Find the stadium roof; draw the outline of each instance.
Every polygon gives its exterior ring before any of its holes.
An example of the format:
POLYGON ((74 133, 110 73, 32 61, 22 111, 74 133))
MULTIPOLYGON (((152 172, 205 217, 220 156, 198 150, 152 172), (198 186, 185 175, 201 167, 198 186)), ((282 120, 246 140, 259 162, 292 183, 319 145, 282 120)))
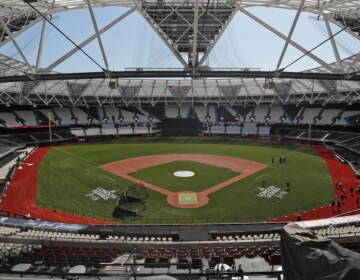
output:
MULTIPOLYGON (((94 15, 93 7, 102 6, 119 6, 131 8, 118 20, 120 21, 133 11, 137 10, 160 37, 185 68, 202 66, 236 12, 240 11, 281 38, 286 41, 278 66, 279 69, 283 57, 289 45, 293 46, 311 58, 331 72, 339 72, 339 69, 333 69, 323 60, 292 40, 292 33, 298 22, 299 12, 308 11, 323 16, 326 22, 329 36, 335 35, 328 24, 332 23, 342 27, 349 27, 346 31, 359 38, 356 30, 350 28, 359 28, 360 0, 249 0, 245 1, 227 0, 196 0, 192 1, 184 0, 168 0, 127 1, 121 0, 117 1, 111 0, 28 0, 0 0, 0 46, 11 40, 19 50, 22 57, 26 61, 25 56, 17 45, 15 39, 17 35, 50 15, 63 11, 67 11, 72 9, 87 8, 92 16, 92 21, 95 31, 95 37, 99 42, 104 60, 104 69, 108 69, 108 63, 101 40, 102 31, 98 27, 97 21, 94 15), (292 23, 289 34, 283 34, 244 8, 255 6, 276 7, 297 10, 298 12, 292 23), (345 22, 348 18, 356 20, 354 22, 345 22), (183 57, 187 53, 187 59, 183 57)), ((68 57, 64 57, 46 69, 52 69, 68 57)), ((340 56, 332 40, 335 55, 340 65, 340 56)))
POLYGON ((220 97, 222 102, 237 103, 253 97, 256 104, 263 102, 299 103, 305 100, 309 102, 353 101, 357 101, 359 89, 360 50, 346 59, 341 59, 336 41, 332 38, 337 35, 333 26, 340 28, 339 32, 344 32, 359 40, 360 0, 222 0, 180 0, 176 1, 158 0, 139 1, 111 0, 0 0, 0 46, 12 43, 20 55, 22 62, 0 53, 0 103, 33 104, 71 104, 75 105, 129 103, 135 100, 153 103, 157 100, 176 98, 168 89, 173 86, 190 88, 183 100, 191 98, 206 103, 220 97), (206 59, 233 18, 236 12, 242 13, 284 41, 276 68, 265 72, 254 69, 208 69, 205 65, 206 59), (101 35, 135 11, 138 11, 181 64, 183 69, 135 69, 114 72, 109 70, 108 59, 104 50, 101 35), (44 31, 40 34, 38 58, 35 66, 29 62, 23 49, 17 42, 18 36, 39 22, 50 19, 48 17, 59 12, 81 8, 87 8, 91 15, 93 34, 46 68, 41 68, 40 63, 44 37, 44 31), (305 11, 313 13, 324 19, 328 38, 333 54, 336 59, 335 63, 328 63, 312 51, 293 40, 292 34, 298 23, 300 13, 305 11), (58 73, 53 71, 55 67, 65 61, 92 41, 97 41, 102 55, 103 62, 99 73, 58 73), (256 6, 284 8, 296 11, 296 15, 290 25, 289 33, 283 33, 251 12, 247 8, 256 6), (305 57, 309 57, 321 66, 301 73, 288 73, 281 65, 287 50, 290 46, 296 49, 305 57), (99 28, 92 8, 104 6, 119 6, 128 8, 128 10, 106 26, 99 28), (119 79, 120 88, 116 90, 109 90, 108 83, 110 79, 119 79), (269 87, 264 85, 269 81, 273 84, 269 87), (74 87, 77 92, 74 96, 74 87))
MULTIPOLYGON (((71 9, 82 8, 87 7, 87 1, 79 0, 24 0, 1 0, 0 5, 2 8, 0 12, 0 16, 6 16, 14 12, 21 14, 25 14, 32 11, 25 2, 31 2, 41 9, 41 11, 49 14, 71 9)), ((340 10, 355 12, 359 13, 360 0, 306 0, 304 3, 304 9, 308 11, 317 12, 320 10, 326 13, 334 13, 340 10)), ((238 6, 242 7, 261 6, 297 9, 303 0, 240 0, 236 1, 220 0, 211 0, 210 3, 224 3, 233 2, 238 6)), ((128 0, 93 0, 92 3, 95 6, 128 6, 141 5, 141 2, 146 2, 137 0, 132 1, 128 0)), ((174 5, 190 5, 196 2, 203 5, 207 5, 207 0, 190 1, 186 0, 163 0, 159 1, 155 0, 148 0, 147 3, 168 3, 174 5)))

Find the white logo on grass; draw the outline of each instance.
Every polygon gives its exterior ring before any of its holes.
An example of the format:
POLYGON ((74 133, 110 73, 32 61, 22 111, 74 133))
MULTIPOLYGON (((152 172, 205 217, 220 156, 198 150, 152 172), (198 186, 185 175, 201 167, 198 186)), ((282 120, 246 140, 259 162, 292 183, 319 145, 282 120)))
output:
POLYGON ((110 190, 110 191, 105 189, 101 187, 99 187, 95 189, 90 193, 85 195, 85 196, 90 198, 90 199, 94 201, 102 199, 103 200, 105 200, 114 199, 118 197, 114 194, 115 192, 115 190, 110 190))
POLYGON ((260 197, 264 198, 269 199, 273 197, 279 198, 281 199, 288 193, 285 191, 283 191, 279 188, 271 185, 271 186, 264 188, 260 187, 258 188, 259 192, 257 195, 259 197, 260 197))

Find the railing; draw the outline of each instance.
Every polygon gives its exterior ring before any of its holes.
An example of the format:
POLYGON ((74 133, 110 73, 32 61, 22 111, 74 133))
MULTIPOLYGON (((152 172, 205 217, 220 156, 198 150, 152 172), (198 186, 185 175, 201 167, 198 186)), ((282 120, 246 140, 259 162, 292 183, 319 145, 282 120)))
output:
POLYGON ((339 217, 351 215, 358 213, 360 213, 360 208, 357 209, 343 213, 339 214, 340 215, 336 215, 336 217, 339 217))
MULTIPOLYGON (((200 279, 200 277, 208 277, 205 279, 228 279, 232 277, 251 276, 263 276, 275 278, 280 280, 283 272, 281 271, 256 271, 240 273, 236 271, 224 271, 209 270, 202 272, 195 272, 190 270, 186 272, 172 273, 165 273, 169 276, 180 277, 193 277, 190 279, 200 279)), ((52 276, 52 277, 56 276, 63 277, 60 279, 71 279, 66 277, 84 276, 91 277, 100 277, 106 279, 109 277, 109 273, 101 272, 94 272, 92 271, 78 274, 74 273, 69 274, 65 272, 59 271, 48 272, 44 271, 14 272, 10 270, 5 272, 6 275, 20 275, 20 277, 33 275, 52 276)), ((128 276, 144 277, 149 276, 164 275, 164 273, 154 271, 151 273, 140 273, 134 272, 128 276)), ((114 277, 119 276, 126 277, 123 279, 129 279, 126 272, 122 271, 117 272, 113 271, 111 274, 111 280, 114 277)))
POLYGON ((194 268, 191 263, 154 263, 150 264, 130 263, 124 263, 125 270, 133 277, 141 277, 161 275, 165 274, 169 276, 179 277, 180 276, 187 277, 191 276, 195 278, 196 277, 206 277, 206 279, 232 279, 232 277, 239 277, 242 279, 246 276, 265 276, 269 277, 273 276, 280 280, 282 276, 283 272, 282 270, 278 271, 271 270, 269 271, 252 271, 247 272, 233 267, 231 270, 225 271, 209 268, 205 268, 201 266, 194 268), (157 271, 156 268, 170 268, 170 266, 178 268, 180 271, 177 273, 173 271, 174 270, 165 273, 162 271, 157 271), (152 270, 145 273, 141 272, 141 268, 152 268, 152 270))

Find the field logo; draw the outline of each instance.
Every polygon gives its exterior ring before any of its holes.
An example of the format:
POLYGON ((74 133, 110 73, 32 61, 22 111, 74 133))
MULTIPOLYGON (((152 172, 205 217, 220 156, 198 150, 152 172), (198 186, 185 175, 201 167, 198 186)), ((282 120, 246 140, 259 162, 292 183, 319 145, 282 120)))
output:
POLYGON ((275 197, 276 198, 282 199, 287 193, 286 191, 282 191, 280 188, 270 185, 270 186, 265 188, 261 187, 258 188, 259 194, 258 192, 257 196, 260 197, 268 199, 275 197))
POLYGON ((117 197, 114 193, 117 191, 115 190, 107 190, 101 187, 99 187, 91 191, 91 193, 84 195, 94 201, 102 199, 102 200, 106 200, 118 198, 117 197))

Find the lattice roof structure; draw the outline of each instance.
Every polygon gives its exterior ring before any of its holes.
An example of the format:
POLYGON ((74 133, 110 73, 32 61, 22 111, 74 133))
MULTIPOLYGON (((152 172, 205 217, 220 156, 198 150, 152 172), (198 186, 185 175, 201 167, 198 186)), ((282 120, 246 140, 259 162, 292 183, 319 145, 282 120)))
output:
MULTIPOLYGON (((253 102, 257 104, 265 102, 296 103, 304 101, 311 102, 347 102, 351 99, 358 101, 359 89, 360 51, 347 59, 341 59, 335 41, 330 40, 336 62, 328 63, 293 40, 292 33, 298 23, 300 13, 306 11, 323 17, 330 38, 333 34, 330 24, 338 26, 355 38, 360 39, 357 27, 360 14, 360 0, 193 0, 149 0, 145 1, 107 0, 40 0, 36 1, 0 0, 0 46, 12 41, 24 62, 17 61, 0 53, 0 103, 79 105, 104 104, 119 104, 123 102, 147 102, 153 104, 174 98, 168 87, 185 87, 189 89, 184 102, 191 100, 205 103, 218 101, 227 103, 229 99, 234 103, 253 102), (90 43, 97 40, 101 49, 104 73, 97 76, 76 75, 63 77, 52 70, 79 50, 75 47, 45 68, 40 68, 40 64, 31 65, 26 58, 26 54, 16 42, 16 37, 44 19, 32 6, 46 16, 52 15, 63 11, 85 8, 93 15, 93 8, 103 6, 119 6, 129 8, 126 12, 99 30, 95 17, 92 18, 94 33, 78 45, 83 48, 90 43), (110 29, 136 10, 143 17, 190 75, 184 77, 159 79, 155 76, 141 75, 144 69, 140 69, 133 78, 124 78, 120 75, 115 77, 108 69, 107 57, 102 45, 101 34, 110 29), (238 69, 240 76, 223 76, 209 78, 201 76, 196 78, 193 74, 203 70, 204 62, 237 12, 244 14, 283 40, 284 44, 273 75, 258 76, 249 69, 238 69), (324 74, 343 75, 335 81, 328 77, 324 83, 323 78, 299 79, 283 78, 281 74, 281 63, 290 45, 318 63, 320 67, 308 70, 308 74, 324 74), (282 8, 296 10, 296 15, 290 25, 289 34, 284 34, 252 13, 246 8, 258 6, 282 8), (120 87, 116 90, 109 89, 108 82, 110 78, 119 78, 120 87), (50 75, 55 74, 60 78, 44 80, 42 74, 50 75), (275 85, 269 88, 263 85, 269 77, 275 85), (4 78, 19 77, 13 81, 4 78), (232 97, 230 89, 235 89, 232 97), (328 85, 336 85, 330 89, 328 85), (130 94, 129 89, 135 89, 130 94)), ((40 61, 44 32, 42 32, 38 48, 38 61, 40 61)), ((210 74, 214 69, 208 69, 210 74)))

